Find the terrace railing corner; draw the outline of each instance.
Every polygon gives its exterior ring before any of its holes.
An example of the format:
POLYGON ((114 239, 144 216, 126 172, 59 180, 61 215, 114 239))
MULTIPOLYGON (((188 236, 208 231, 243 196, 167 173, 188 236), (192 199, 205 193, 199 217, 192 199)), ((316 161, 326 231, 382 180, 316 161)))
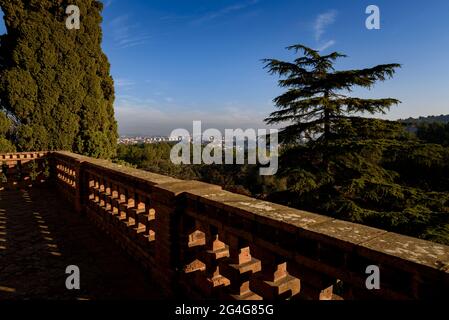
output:
POLYGON ((23 153, 12 153, 0 154, 0 189, 12 189, 28 187, 39 185, 48 182, 50 178, 51 172, 50 173, 51 167, 50 159, 48 156, 48 152, 25 152, 23 153))
POLYGON ((449 247, 439 244, 298 210, 224 191, 221 187, 196 181, 184 181, 66 152, 35 152, 0 155, 3 188, 30 187, 44 183, 56 188, 82 217, 88 219, 150 271, 150 275, 159 282, 168 296, 186 296, 197 299, 250 300, 318 299, 322 300, 341 299, 440 299, 446 296, 449 288, 449 247), (367 284, 370 267, 378 268, 380 276, 380 288, 370 288, 367 284))

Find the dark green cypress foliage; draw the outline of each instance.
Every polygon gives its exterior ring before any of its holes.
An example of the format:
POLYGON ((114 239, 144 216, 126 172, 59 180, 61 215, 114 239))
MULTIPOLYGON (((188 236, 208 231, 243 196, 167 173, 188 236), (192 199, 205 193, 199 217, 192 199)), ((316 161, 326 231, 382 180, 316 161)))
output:
POLYGON ((0 152, 2 153, 15 152, 16 150, 15 146, 12 144, 10 140, 12 128, 12 123, 10 119, 2 112, 0 112, 0 152))
POLYGON ((68 150, 96 157, 110 158, 115 155, 117 136, 117 128, 113 110, 114 94, 113 81, 109 72, 109 63, 101 48, 102 35, 101 28, 103 3, 93 0, 0 0, 0 4, 5 16, 7 34, 2 37, 0 55, 2 59, 1 74, 0 97, 2 106, 16 122, 15 142, 19 150, 68 150), (66 8, 70 5, 78 5, 81 13, 81 28, 70 30, 66 28, 66 8))

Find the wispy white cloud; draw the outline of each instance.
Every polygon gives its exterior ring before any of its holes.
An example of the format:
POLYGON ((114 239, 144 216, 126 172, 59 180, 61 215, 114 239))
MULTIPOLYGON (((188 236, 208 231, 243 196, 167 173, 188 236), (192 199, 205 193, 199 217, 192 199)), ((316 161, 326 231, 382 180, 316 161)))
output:
MULTIPOLYGON (((313 25, 315 39, 317 43, 321 42, 322 38, 325 33, 327 28, 331 25, 335 23, 338 13, 336 10, 331 10, 318 15, 316 19, 315 18, 314 27, 313 25)), ((336 44, 336 40, 329 40, 323 44, 321 44, 317 50, 321 51, 326 49, 336 44)))
POLYGON ((130 16, 125 14, 126 15, 119 16, 113 19, 112 20, 109 25, 114 42, 117 47, 122 49, 127 48, 133 47, 144 44, 152 37, 150 35, 140 30, 141 29, 139 25, 130 23, 130 16))
POLYGON ((127 87, 131 87, 135 85, 135 82, 129 79, 119 78, 115 79, 114 80, 115 86, 118 87, 122 88, 127 87))
POLYGON ((320 51, 323 51, 331 47, 336 44, 336 41, 334 40, 330 40, 328 41, 322 45, 316 50, 320 51))
POLYGON ((315 36, 316 41, 320 41, 322 36, 325 32, 327 27, 335 22, 338 13, 336 10, 332 10, 321 14, 316 18, 314 26, 315 36))
POLYGON ((213 20, 231 13, 240 11, 255 5, 261 1, 259 0, 251 0, 239 4, 231 5, 214 12, 210 12, 203 16, 193 21, 194 24, 200 24, 208 21, 213 20))
POLYGON ((105 0, 104 2, 103 0, 104 8, 107 8, 111 6, 113 2, 113 0, 105 0))

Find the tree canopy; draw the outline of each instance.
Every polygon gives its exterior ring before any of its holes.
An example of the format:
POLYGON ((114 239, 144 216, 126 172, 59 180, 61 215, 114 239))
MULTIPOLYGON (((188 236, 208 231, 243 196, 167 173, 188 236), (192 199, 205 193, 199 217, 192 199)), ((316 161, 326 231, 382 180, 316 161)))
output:
MULTIPOLYGON (((334 64, 337 59, 345 56, 336 52, 323 56, 319 52, 301 45, 297 45, 288 48, 303 53, 292 63, 273 59, 265 60, 270 73, 281 75, 279 86, 289 90, 274 100, 278 111, 273 112, 266 121, 271 124, 288 122, 282 131, 283 141, 288 142, 281 151, 279 176, 286 180, 286 188, 270 194, 269 199, 295 207, 317 212, 336 217, 442 242, 449 243, 449 166, 449 150, 442 145, 425 143, 406 131, 404 123, 359 117, 363 113, 383 113, 399 101, 393 98, 377 99, 362 99, 343 95, 357 86, 370 88, 378 81, 384 81, 393 76, 400 64, 385 64, 362 70, 335 71, 334 64), (298 143, 299 137, 306 137, 305 143, 298 143)), ((435 139, 435 132, 444 132, 444 125, 423 128, 419 136, 430 142, 442 143, 442 139, 435 139)))
POLYGON ((424 123, 419 125, 417 129, 417 136, 422 140, 431 143, 439 144, 449 146, 449 123, 434 122, 436 123, 424 123))
POLYGON ((102 19, 101 14, 103 6, 100 1, 88 0, 0 0, 0 5, 3 11, 7 33, 1 37, 0 56, 0 101, 2 109, 14 123, 15 132, 12 138, 19 151, 40 150, 68 150, 96 157, 113 157, 116 151, 117 129, 113 108, 114 96, 114 89, 108 60, 101 48, 102 35, 101 26, 102 19), (78 5, 81 15, 81 28, 70 30, 66 28, 66 8, 70 5, 78 5))
POLYGON ((10 139, 11 135, 12 127, 12 123, 10 119, 5 115, 5 113, 0 112, 0 152, 2 153, 15 152, 16 150, 15 146, 12 144, 10 139))
POLYGON ((274 59, 265 59, 266 67, 271 74, 280 75, 279 86, 283 88, 288 88, 286 92, 273 100, 278 110, 274 112, 265 120, 269 124, 290 123, 281 131, 281 140, 286 141, 293 141, 303 137, 328 140, 335 136, 337 130, 341 125, 350 126, 351 115, 367 112, 371 114, 385 111, 391 106, 400 102, 391 98, 381 99, 366 99, 350 97, 343 93, 350 92, 356 86, 370 88, 378 81, 383 81, 393 76, 400 64, 386 64, 359 70, 352 70, 336 71, 334 67, 336 60, 346 56, 337 52, 326 55, 322 55, 317 51, 302 45, 296 45, 286 48, 300 55, 292 62, 287 62, 274 59))

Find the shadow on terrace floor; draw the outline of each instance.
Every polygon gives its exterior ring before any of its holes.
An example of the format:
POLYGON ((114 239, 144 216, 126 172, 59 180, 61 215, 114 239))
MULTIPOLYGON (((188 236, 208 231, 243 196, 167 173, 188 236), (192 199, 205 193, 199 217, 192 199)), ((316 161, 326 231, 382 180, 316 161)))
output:
POLYGON ((163 298, 160 290, 140 267, 86 219, 72 212, 54 191, 50 189, 37 188, 29 191, 0 191, 0 300, 38 299, 42 300, 74 300, 78 299, 101 300, 131 299, 142 300, 158 300, 163 298), (65 284, 67 276, 64 271, 68 265, 76 265, 80 268, 81 290, 77 291, 67 290, 65 284))

